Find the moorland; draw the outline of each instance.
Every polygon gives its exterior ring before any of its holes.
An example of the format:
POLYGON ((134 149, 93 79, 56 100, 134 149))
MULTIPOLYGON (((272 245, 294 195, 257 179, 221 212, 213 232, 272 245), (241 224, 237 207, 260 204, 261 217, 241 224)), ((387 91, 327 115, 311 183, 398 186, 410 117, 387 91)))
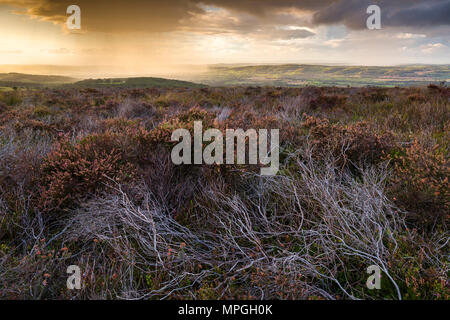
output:
POLYGON ((448 262, 450 191, 449 186, 450 88, 434 84, 412 87, 361 87, 307 86, 302 88, 266 86, 128 88, 103 85, 99 87, 54 87, 12 88, 0 92, 0 299, 371 299, 449 299, 448 262), (276 176, 260 176, 258 165, 174 165, 170 158, 171 134, 177 127, 192 130, 194 121, 202 121, 204 128, 280 129, 280 169, 276 176), (66 289, 68 265, 78 265, 83 273, 81 290, 66 289), (366 287, 367 267, 377 265, 382 271, 381 290, 370 290, 366 287))

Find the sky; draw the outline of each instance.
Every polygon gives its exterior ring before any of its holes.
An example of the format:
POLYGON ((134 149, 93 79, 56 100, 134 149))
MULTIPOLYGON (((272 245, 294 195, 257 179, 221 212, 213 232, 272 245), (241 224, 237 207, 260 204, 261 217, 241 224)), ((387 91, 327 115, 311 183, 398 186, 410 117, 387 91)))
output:
POLYGON ((0 65, 67 65, 88 68, 92 66, 108 68, 126 74, 155 74, 207 64, 311 63, 365 65, 391 65, 421 63, 428 64, 450 64, 450 0, 217 0, 129 0, 125 1, 103 0, 0 0, 0 65), (381 30, 369 30, 366 25, 368 5, 377 4, 381 10, 381 30), (78 5, 81 10, 81 30, 69 30, 66 25, 69 16, 66 12, 68 5, 78 5))

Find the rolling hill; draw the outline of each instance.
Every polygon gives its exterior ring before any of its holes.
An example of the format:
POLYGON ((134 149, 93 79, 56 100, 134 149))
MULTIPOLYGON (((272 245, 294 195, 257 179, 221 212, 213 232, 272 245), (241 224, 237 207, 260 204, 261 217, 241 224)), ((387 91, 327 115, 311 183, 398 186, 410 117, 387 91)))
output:
POLYGON ((105 87, 138 88, 156 87, 165 88, 170 88, 185 87, 190 88, 205 87, 205 85, 186 81, 149 77, 119 78, 93 79, 88 79, 82 80, 65 76, 43 75, 36 75, 17 73, 0 73, 0 87, 5 88, 11 88, 15 87, 24 88, 64 87, 65 88, 86 88, 90 87, 94 88, 105 87))
POLYGON ((433 83, 445 82, 450 80, 450 65, 414 65, 392 66, 363 66, 323 65, 286 64, 282 65, 211 65, 206 71, 198 73, 194 72, 177 76, 181 80, 151 77, 127 77, 96 79, 86 79, 82 80, 65 76, 24 74, 20 73, 0 73, 0 89, 7 90, 15 87, 28 88, 60 87, 65 88, 99 88, 103 87, 140 88, 156 87, 163 88, 175 88, 179 87, 194 88, 209 86, 268 86, 299 87, 311 85, 320 86, 351 86, 355 87, 370 86, 390 87, 399 86, 421 86, 433 83))
POLYGON ((40 75, 17 73, 12 73, 0 73, 0 87, 8 88, 9 87, 19 87, 32 88, 41 87, 56 86, 69 83, 73 83, 79 79, 64 76, 46 75, 40 75))
POLYGON ((191 80, 194 80, 214 86, 254 85, 291 86, 319 85, 317 86, 365 86, 369 85, 380 86, 398 86, 425 85, 431 83, 436 83, 450 80, 450 65, 420 65, 386 66, 381 67, 375 66, 306 65, 296 64, 280 65, 226 66, 221 65, 217 66, 211 66, 208 71, 191 80))
POLYGON ((133 78, 118 78, 96 79, 89 79, 76 82, 70 85, 71 86, 84 88, 83 87, 110 87, 133 88, 145 88, 149 87, 170 88, 184 87, 191 88, 205 87, 205 85, 200 84, 186 81, 174 80, 170 79, 147 77, 137 77, 133 78))

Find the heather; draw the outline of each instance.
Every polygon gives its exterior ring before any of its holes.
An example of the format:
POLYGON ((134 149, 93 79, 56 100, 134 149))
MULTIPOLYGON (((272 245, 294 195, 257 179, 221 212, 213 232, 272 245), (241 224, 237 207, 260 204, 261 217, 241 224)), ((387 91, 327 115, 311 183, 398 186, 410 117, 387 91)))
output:
POLYGON ((169 88, 128 89, 114 88, 19 89, 0 93, 0 298, 7 299, 405 299, 449 299, 448 263, 450 100, 450 88, 431 85, 427 87, 396 88, 278 87, 169 88), (204 128, 280 129, 280 170, 276 176, 266 177, 259 175, 259 167, 250 165, 174 165, 170 159, 172 131, 181 127, 193 131, 193 121, 202 121, 204 128), (77 264, 83 272, 82 290, 66 289, 66 267, 77 264), (382 269, 382 290, 367 290, 367 267, 376 264, 382 269))

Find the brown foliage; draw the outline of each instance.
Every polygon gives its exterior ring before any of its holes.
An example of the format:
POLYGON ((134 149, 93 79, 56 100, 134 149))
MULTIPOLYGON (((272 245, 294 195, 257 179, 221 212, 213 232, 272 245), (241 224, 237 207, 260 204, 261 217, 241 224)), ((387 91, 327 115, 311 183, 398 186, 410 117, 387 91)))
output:
POLYGON ((437 223, 448 222, 450 209, 450 188, 449 184, 450 170, 450 162, 443 154, 438 151, 438 144, 432 150, 426 149, 416 138, 410 146, 398 153, 390 154, 389 158, 393 160, 394 166, 394 175, 391 180, 392 188, 397 203, 408 210, 412 219, 426 225, 431 225, 437 223))
POLYGON ((130 178, 134 175, 135 170, 132 164, 126 161, 126 155, 121 151, 120 144, 121 137, 118 135, 107 133, 106 134, 92 135, 87 137, 75 145, 64 139, 58 143, 56 148, 45 160, 42 166, 42 187, 41 195, 38 206, 45 211, 51 211, 62 208, 70 204, 75 200, 94 193, 103 186, 102 184, 110 179, 120 182, 130 178))
POLYGON ((316 156, 320 158, 325 154, 331 151, 335 156, 341 158, 343 164, 348 164, 349 161, 355 163, 365 162, 370 163, 375 163, 380 160, 383 154, 388 152, 393 147, 392 140, 392 134, 386 133, 381 135, 375 132, 368 122, 358 122, 350 125, 330 124, 329 119, 323 119, 312 116, 305 115, 305 120, 302 125, 307 128, 312 139, 312 144, 316 152, 316 156))
POLYGON ((1 113, 5 112, 8 108, 8 107, 4 102, 0 101, 0 113, 1 113))
POLYGON ((347 97, 343 95, 321 95, 311 100, 310 105, 311 109, 316 110, 314 109, 319 109, 326 110, 331 109, 335 107, 342 107, 345 103, 347 101, 347 97))

